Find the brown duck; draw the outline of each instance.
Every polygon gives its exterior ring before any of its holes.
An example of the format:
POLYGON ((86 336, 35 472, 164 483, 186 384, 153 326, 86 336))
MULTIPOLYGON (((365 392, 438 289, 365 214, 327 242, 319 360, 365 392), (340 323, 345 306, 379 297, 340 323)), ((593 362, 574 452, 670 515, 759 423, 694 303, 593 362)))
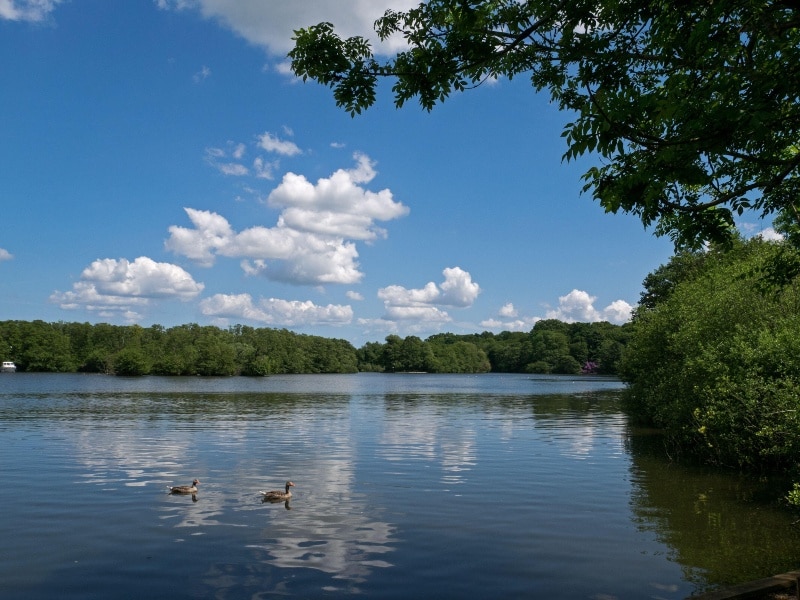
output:
POLYGON ((259 493, 263 496, 263 500, 269 502, 273 502, 288 501, 292 497, 292 493, 289 488, 296 486, 292 481, 287 481, 285 485, 285 491, 276 490, 270 491, 260 491, 259 493))
POLYGON ((168 486, 171 494, 194 494, 198 491, 197 485, 201 482, 197 479, 194 479, 191 485, 175 486, 168 486))

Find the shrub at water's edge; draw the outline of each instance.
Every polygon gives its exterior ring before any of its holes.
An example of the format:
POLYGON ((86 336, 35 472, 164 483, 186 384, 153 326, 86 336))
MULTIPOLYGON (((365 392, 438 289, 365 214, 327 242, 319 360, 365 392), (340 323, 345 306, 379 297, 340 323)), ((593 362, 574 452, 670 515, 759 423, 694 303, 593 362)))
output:
POLYGON ((649 276, 633 322, 631 337, 623 353, 620 376, 630 384, 625 407, 634 419, 663 429, 676 456, 682 453, 719 465, 757 470, 796 470, 800 447, 800 280, 797 276, 776 286, 765 281, 777 255, 795 251, 782 244, 758 240, 738 241, 729 250, 713 249, 700 253, 679 255, 649 276))

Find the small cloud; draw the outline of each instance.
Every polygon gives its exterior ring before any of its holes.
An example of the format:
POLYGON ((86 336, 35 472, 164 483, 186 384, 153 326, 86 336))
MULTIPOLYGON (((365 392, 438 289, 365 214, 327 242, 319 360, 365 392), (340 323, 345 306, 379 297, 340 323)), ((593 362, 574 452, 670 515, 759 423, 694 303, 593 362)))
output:
POLYGON ((204 65, 198 72, 193 75, 193 81, 196 83, 200 83, 204 81, 211 75, 211 69, 204 65))
POLYGON ((179 11, 194 8, 197 4, 195 0, 155 0, 155 3, 158 8, 162 10, 172 10, 179 11))
POLYGON ((224 294, 217 294, 200 302, 201 312, 208 317, 243 319, 271 325, 284 326, 333 325, 344 325, 352 322, 353 316, 352 307, 345 305, 335 305, 319 306, 310 301, 285 300, 272 298, 259 300, 257 304, 249 294, 228 295, 224 294))
POLYGON ((346 296, 350 299, 356 301, 363 301, 364 299, 363 295, 355 291, 346 291, 346 296))
POLYGON ((480 325, 488 329, 500 329, 504 325, 503 321, 497 319, 491 318, 492 319, 487 319, 480 322, 480 325))
POLYGON ((767 227, 757 235, 766 241, 781 241, 785 239, 784 235, 778 232, 772 227, 767 227))
POLYGON ((238 160, 241 160, 244 156, 246 152, 246 148, 245 144, 241 143, 236 144, 232 152, 233 157, 238 160))
POLYGON ((442 296, 439 302, 441 304, 459 307, 467 307, 472 305, 480 292, 480 286, 471 280, 471 275, 467 272, 458 267, 448 268, 442 270, 446 280, 439 285, 442 292, 442 296))
POLYGON ((0 19, 15 21, 41 22, 46 20, 62 0, 0 0, 0 19))
POLYGON ((766 241, 781 241, 785 239, 785 236, 777 231, 771 226, 764 227, 764 221, 761 220, 757 222, 742 222, 738 224, 739 229, 741 230, 745 237, 759 237, 766 241))
POLYGON ((547 318, 560 320, 568 323, 577 322, 589 322, 608 321, 619 325, 630 320, 633 308, 630 304, 623 300, 616 300, 600 312, 593 305, 597 298, 584 291, 574 289, 569 294, 559 297, 559 308, 547 312, 547 318))
POLYGON ((253 162, 253 169, 256 177, 258 178, 271 180, 274 179, 274 172, 278 167, 278 161, 267 162, 260 157, 256 157, 253 162))
POLYGON ((519 316, 517 311, 512 303, 506 303, 498 312, 499 316, 506 318, 513 318, 519 316))
POLYGON ((302 81, 301 79, 294 76, 290 61, 284 61, 274 64, 274 70, 281 75, 290 77, 294 78, 289 81, 296 82, 302 81))
POLYGON ((2 248, 0 248, 0 262, 3 261, 8 261, 13 259, 13 255, 9 252, 6 250, 2 248))
POLYGON ((613 302, 602 311, 603 320, 616 324, 621 324, 630 321, 632 316, 633 308, 630 304, 623 300, 617 300, 613 302))
POLYGON ((374 162, 365 155, 355 153, 356 166, 351 169, 339 169, 327 178, 321 178, 314 184, 303 176, 290 172, 284 175, 281 183, 269 194, 268 205, 282 209, 280 221, 284 226, 297 230, 324 236, 338 236, 349 239, 369 241, 388 236, 386 231, 375 225, 375 221, 389 221, 409 214, 408 207, 394 200, 391 190, 385 189, 375 192, 365 189, 363 185, 369 183, 376 175, 374 162))
POLYGON ((236 161, 243 158, 246 150, 243 144, 236 144, 233 142, 228 142, 228 149, 213 147, 206 148, 205 153, 206 162, 224 175, 239 177, 249 175, 249 169, 241 163, 236 161))
POLYGON ((573 289, 569 294, 559 297, 559 304, 558 308, 547 312, 547 318, 556 319, 567 322, 592 322, 600 320, 600 313, 592 306, 597 297, 590 295, 584 291, 573 289))
POLYGON ((243 165, 235 163, 222 163, 215 165, 218 169, 223 175, 232 176, 245 176, 249 174, 249 170, 243 165))
POLYGON ((294 142, 280 139, 276 136, 268 132, 266 132, 259 137, 259 145, 263 150, 285 156, 294 156, 303 153, 294 142))
POLYGON ((471 280, 471 275, 459 267, 443 269, 445 280, 439 285, 429 281, 423 288, 409 289, 394 284, 378 290, 378 297, 383 300, 386 313, 384 318, 391 320, 414 320, 439 323, 453 320, 441 306, 449 306, 462 308, 471 306, 480 292, 480 286, 471 280))
POLYGON ((529 332, 533 327, 541 318, 537 317, 522 317, 518 319, 506 320, 494 319, 494 318, 485 320, 480 322, 481 327, 483 327, 489 330, 498 330, 518 332, 529 332))

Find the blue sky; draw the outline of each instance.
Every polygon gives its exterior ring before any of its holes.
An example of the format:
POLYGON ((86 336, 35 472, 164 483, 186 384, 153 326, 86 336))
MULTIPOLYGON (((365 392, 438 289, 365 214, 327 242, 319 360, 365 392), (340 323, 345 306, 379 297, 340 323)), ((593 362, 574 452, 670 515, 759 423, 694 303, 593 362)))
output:
POLYGON ((594 158, 564 163, 561 130, 567 120, 524 80, 501 81, 455 97, 429 113, 412 104, 396 111, 387 88, 375 107, 355 119, 336 107, 329 89, 291 77, 285 57, 293 29, 327 20, 347 35, 371 33, 371 24, 387 7, 406 8, 410 2, 363 0, 344 3, 334 0, 165 0, 130 2, 99 0, 0 0, 0 156, 0 319, 179 325, 185 323, 265 326, 346 339, 358 345, 395 334, 425 337, 438 332, 529 331, 538 318, 623 323, 638 300, 643 278, 672 255, 671 241, 654 237, 633 216, 608 215, 581 190, 581 176, 594 158))

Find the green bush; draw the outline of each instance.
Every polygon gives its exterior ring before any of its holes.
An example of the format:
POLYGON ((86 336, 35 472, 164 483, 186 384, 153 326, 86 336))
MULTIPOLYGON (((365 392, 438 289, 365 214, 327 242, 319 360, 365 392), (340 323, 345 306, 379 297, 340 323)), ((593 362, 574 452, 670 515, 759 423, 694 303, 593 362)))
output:
POLYGON ((552 372, 552 365, 545 361, 540 360, 529 364, 525 367, 525 373, 542 374, 548 374, 552 372))
POLYGON ((149 374, 151 367, 146 355, 139 348, 125 348, 118 353, 114 360, 114 370, 117 375, 130 376, 139 376, 149 374))
POLYGON ((625 405, 635 419, 664 429, 675 453, 689 453, 708 462, 740 468, 759 469, 795 468, 800 449, 800 299, 797 280, 778 289, 764 287, 760 272, 778 251, 785 252, 785 246, 755 240, 737 243, 728 253, 713 249, 702 257, 702 268, 676 283, 669 294, 651 307, 637 310, 631 337, 622 356, 622 376, 630 385, 625 405))

